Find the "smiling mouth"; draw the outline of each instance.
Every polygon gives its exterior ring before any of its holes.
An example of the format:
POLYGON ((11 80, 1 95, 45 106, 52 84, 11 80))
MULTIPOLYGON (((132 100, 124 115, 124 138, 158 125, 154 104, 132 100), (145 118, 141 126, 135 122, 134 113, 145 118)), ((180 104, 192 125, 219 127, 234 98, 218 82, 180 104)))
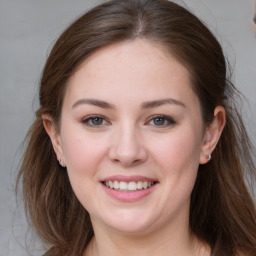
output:
POLYGON ((159 182, 153 181, 132 181, 128 182, 122 181, 118 181, 114 180, 116 181, 103 181, 102 183, 107 187, 114 190, 124 192, 131 192, 148 189, 158 183, 159 182))

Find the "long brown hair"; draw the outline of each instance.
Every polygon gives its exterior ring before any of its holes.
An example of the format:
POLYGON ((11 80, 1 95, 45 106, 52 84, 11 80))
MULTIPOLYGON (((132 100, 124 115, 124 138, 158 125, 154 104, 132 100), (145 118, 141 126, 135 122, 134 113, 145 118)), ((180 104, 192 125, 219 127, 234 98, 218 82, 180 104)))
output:
POLYGON ((27 146, 16 184, 22 179, 24 201, 27 215, 41 238, 50 248, 54 255, 80 256, 93 236, 93 230, 88 213, 79 202, 72 190, 66 171, 58 163, 49 138, 44 128, 41 116, 46 113, 51 115, 57 126, 60 119, 65 88, 68 80, 85 58, 97 50, 115 42, 140 38, 158 42, 166 46, 170 51, 188 70, 191 77, 193 88, 201 103, 202 116, 206 125, 212 121, 215 107, 219 105, 226 109, 227 122, 219 142, 212 156, 212 161, 206 165, 199 166, 198 175, 191 197, 190 218, 190 229, 195 236, 209 244, 215 256, 234 256, 240 253, 250 256, 256 256, 256 215, 255 206, 245 184, 244 177, 250 175, 251 179, 256 177, 256 170, 253 160, 253 149, 240 116, 233 99, 238 92, 228 78, 227 65, 221 46, 213 35, 199 19, 182 7, 174 3, 164 0, 113 0, 100 5, 85 14, 68 27, 64 33, 59 37, 50 54, 43 71, 40 87, 40 108, 36 114, 36 118, 27 135, 27 146))

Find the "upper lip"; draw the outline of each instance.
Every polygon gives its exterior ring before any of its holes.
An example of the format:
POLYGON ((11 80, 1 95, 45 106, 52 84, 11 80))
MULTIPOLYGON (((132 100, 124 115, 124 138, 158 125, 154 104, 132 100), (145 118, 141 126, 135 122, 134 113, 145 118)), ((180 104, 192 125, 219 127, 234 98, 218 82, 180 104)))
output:
POLYGON ((139 175, 132 176, 116 175, 112 175, 114 176, 110 176, 105 178, 101 180, 101 182, 110 181, 119 181, 130 182, 134 181, 136 182, 141 181, 156 182, 157 180, 155 179, 143 176, 137 176, 139 175))

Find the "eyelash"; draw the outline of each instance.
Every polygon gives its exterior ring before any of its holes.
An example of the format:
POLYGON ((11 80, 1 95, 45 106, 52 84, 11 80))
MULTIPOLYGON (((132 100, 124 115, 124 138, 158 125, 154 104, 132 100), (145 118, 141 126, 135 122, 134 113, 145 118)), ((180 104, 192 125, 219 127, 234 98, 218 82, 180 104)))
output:
POLYGON ((156 116, 152 116, 149 121, 146 122, 146 124, 151 124, 149 123, 157 119, 162 119, 164 122, 164 124, 156 125, 155 123, 151 125, 158 127, 163 128, 177 124, 176 123, 176 121, 172 118, 168 116, 164 115, 154 115, 156 116))
POLYGON ((106 123, 110 123, 109 122, 106 117, 105 117, 101 115, 91 115, 87 117, 82 120, 82 123, 90 127, 97 128, 102 127, 102 126, 106 125, 106 123), (94 122, 92 121, 96 119, 100 119, 104 122, 106 122, 103 124, 99 124, 97 125, 89 122, 94 122))
MULTIPOLYGON (((155 115, 151 117, 150 118, 145 124, 148 125, 148 124, 154 126, 158 127, 163 128, 177 124, 176 123, 176 121, 172 118, 168 116, 164 115, 155 115), (164 123, 159 125, 155 124, 156 119, 163 119, 161 120, 165 122, 164 123), (153 120, 154 124, 150 124, 153 120)), ((110 125, 108 124, 110 123, 105 116, 99 115, 90 115, 82 120, 82 123, 90 127, 97 128, 99 128, 106 125, 110 125), (103 121, 99 124, 95 124, 91 123, 96 119, 100 119, 100 121, 103 121)))

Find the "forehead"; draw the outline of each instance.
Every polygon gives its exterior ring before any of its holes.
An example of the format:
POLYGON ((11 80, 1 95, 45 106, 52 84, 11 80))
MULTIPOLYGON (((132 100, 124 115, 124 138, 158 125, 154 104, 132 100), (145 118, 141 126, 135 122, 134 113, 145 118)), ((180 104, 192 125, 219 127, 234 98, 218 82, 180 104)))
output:
POLYGON ((146 100, 153 100, 157 97, 163 97, 167 90, 174 96, 180 98, 184 97, 184 91, 191 93, 192 89, 189 72, 181 63, 174 58, 169 50, 162 44, 141 39, 137 39, 133 41, 127 41, 110 45, 99 50, 90 55, 87 59, 83 61, 76 71, 69 80, 66 94, 73 97, 79 97, 81 94, 89 97, 97 97, 106 98, 116 96, 116 97, 133 96, 133 98, 140 97, 142 92, 146 100))
POLYGON ((127 68, 128 67, 134 67, 138 63, 143 68, 150 63, 155 62, 155 67, 156 69, 161 62, 166 61, 175 58, 171 55, 171 51, 164 45, 158 42, 146 40, 147 39, 136 39, 134 40, 129 40, 111 44, 100 49, 92 53, 79 65, 74 74, 78 71, 86 67, 87 69, 92 67, 94 70, 96 67, 98 72, 103 70, 120 67, 121 69, 125 64, 127 68), (101 65, 102 62, 110 64, 106 66, 101 65))

